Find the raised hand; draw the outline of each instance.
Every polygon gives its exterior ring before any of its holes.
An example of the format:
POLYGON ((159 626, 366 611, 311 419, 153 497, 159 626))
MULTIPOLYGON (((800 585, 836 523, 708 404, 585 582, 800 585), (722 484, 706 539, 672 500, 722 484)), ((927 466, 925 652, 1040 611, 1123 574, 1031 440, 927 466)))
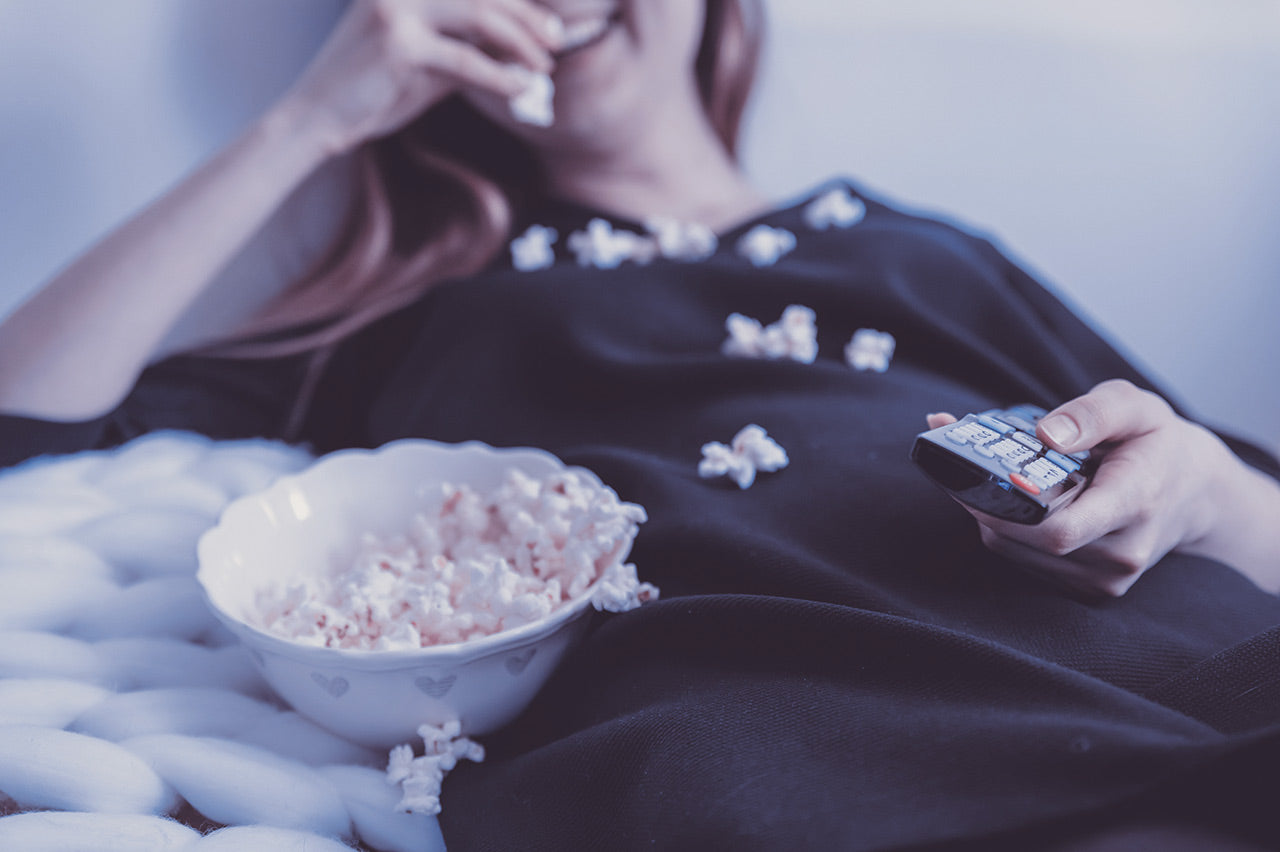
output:
POLYGON ((322 136, 322 147, 330 154, 342 154, 364 142, 393 132, 451 93, 468 86, 509 98, 527 87, 529 72, 549 73, 553 66, 552 52, 559 45, 563 28, 555 14, 529 0, 355 0, 309 67, 277 106, 277 111, 322 136))

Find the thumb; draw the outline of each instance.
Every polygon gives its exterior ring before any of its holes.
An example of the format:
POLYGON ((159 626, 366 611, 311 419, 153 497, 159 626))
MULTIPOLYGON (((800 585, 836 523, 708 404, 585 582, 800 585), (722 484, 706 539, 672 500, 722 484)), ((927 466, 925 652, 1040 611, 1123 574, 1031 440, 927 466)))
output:
POLYGON ((1158 395, 1139 388, 1128 381, 1116 379, 1101 383, 1085 394, 1059 406, 1039 421, 1037 431, 1040 438, 1056 450, 1067 453, 1089 450, 1102 443, 1121 441, 1149 433, 1167 421, 1172 413, 1170 406, 1158 395))

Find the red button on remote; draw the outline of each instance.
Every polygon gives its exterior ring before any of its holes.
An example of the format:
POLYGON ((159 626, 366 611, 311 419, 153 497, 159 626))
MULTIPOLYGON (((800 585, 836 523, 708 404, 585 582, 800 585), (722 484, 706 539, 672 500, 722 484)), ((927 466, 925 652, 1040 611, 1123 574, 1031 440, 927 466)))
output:
POLYGON ((1041 489, 1033 482, 1024 476, 1013 471, 1009 476, 1010 481, 1025 491, 1033 495, 1040 494, 1041 489))

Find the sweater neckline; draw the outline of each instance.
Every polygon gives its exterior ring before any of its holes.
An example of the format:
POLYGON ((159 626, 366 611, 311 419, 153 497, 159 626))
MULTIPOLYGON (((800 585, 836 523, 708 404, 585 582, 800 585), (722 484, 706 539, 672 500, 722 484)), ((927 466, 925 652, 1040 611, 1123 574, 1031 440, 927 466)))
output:
MULTIPOLYGON (((564 235, 583 228, 593 219, 601 219, 609 223, 611 227, 645 233, 647 229, 643 223, 631 217, 563 198, 549 198, 537 212, 539 218, 523 222, 520 229, 536 224, 555 228, 564 235)), ((834 177, 801 192, 770 204, 763 209, 744 218, 716 235, 722 244, 731 242, 754 227, 794 213, 833 188, 844 187, 857 197, 858 191, 846 180, 834 177)))

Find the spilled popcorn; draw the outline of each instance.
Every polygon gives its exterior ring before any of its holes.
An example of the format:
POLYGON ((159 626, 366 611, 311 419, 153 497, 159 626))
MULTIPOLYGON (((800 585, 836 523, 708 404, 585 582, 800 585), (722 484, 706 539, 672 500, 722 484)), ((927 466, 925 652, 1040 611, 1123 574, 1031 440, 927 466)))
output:
POLYGON ((524 75, 527 82, 525 88, 518 94, 510 98, 508 102, 511 113, 519 122, 541 127, 550 127, 554 121, 553 102, 555 87, 549 75, 535 73, 518 64, 512 64, 507 67, 524 75))
POLYGON ((418 734, 424 739, 424 752, 422 756, 415 756, 412 747, 406 743, 391 750, 386 771, 387 784, 401 786, 402 798, 395 808, 399 811, 435 815, 441 812, 440 797, 443 778, 463 759, 483 763, 485 751, 482 745, 462 735, 459 721, 450 721, 439 727, 425 724, 418 728, 418 734))
POLYGON ((846 187, 837 187, 825 193, 807 205, 804 212, 804 218, 809 227, 816 230, 826 230, 831 227, 846 228, 851 227, 865 218, 866 210, 865 204, 859 199, 854 198, 846 187))
POLYGON ((730 357, 755 358, 774 360, 785 358, 808 364, 813 363, 818 353, 817 333, 814 310, 800 305, 791 305, 786 308, 778 321, 764 328, 759 321, 738 313, 730 314, 725 323, 728 337, 721 346, 722 353, 730 357))
POLYGON ((642 265, 651 262, 658 252, 658 248, 654 240, 632 231, 614 230, 611 224, 604 219, 594 218, 589 222, 586 230, 572 232, 568 239, 568 246, 575 255, 578 264, 583 267, 592 266, 602 269, 615 269, 625 261, 632 261, 642 265))
POLYGON ((793 233, 784 229, 776 228, 763 224, 758 224, 740 237, 736 244, 737 252, 757 267, 769 266, 794 249, 796 245, 796 239, 793 233))
POLYGON ((786 467, 789 461, 785 450, 769 437, 762 427, 752 424, 739 431, 729 447, 714 441, 702 446, 703 458, 698 467, 699 476, 706 478, 727 475, 743 490, 753 485, 758 471, 773 472, 786 467))
POLYGON ((613 491, 573 471, 561 471, 539 479, 512 468, 499 488, 485 495, 465 486, 445 485, 442 505, 432 514, 418 514, 407 535, 383 540, 367 534, 354 561, 287 585, 260 589, 247 620, 268 632, 306 645, 365 650, 400 650, 463 642, 538 621, 572 600, 588 594, 595 608, 621 612, 658 597, 658 588, 638 581, 633 565, 617 565, 647 515, 641 506, 619 501, 613 491))
POLYGON ((534 224, 530 226, 522 235, 514 239, 510 245, 513 266, 519 271, 534 271, 548 268, 554 264, 555 255, 552 247, 558 238, 558 232, 553 228, 534 224))
POLYGON ((844 349, 846 362, 853 368, 860 371, 872 370, 878 372, 885 372, 888 368, 896 346, 895 338, 889 332, 881 332, 871 329, 858 329, 844 349))
POLYGON ((659 252, 665 259, 690 262, 705 260, 714 254, 718 246, 718 239, 711 227, 698 223, 684 222, 670 217, 652 216, 645 220, 645 226, 655 241, 659 252))

